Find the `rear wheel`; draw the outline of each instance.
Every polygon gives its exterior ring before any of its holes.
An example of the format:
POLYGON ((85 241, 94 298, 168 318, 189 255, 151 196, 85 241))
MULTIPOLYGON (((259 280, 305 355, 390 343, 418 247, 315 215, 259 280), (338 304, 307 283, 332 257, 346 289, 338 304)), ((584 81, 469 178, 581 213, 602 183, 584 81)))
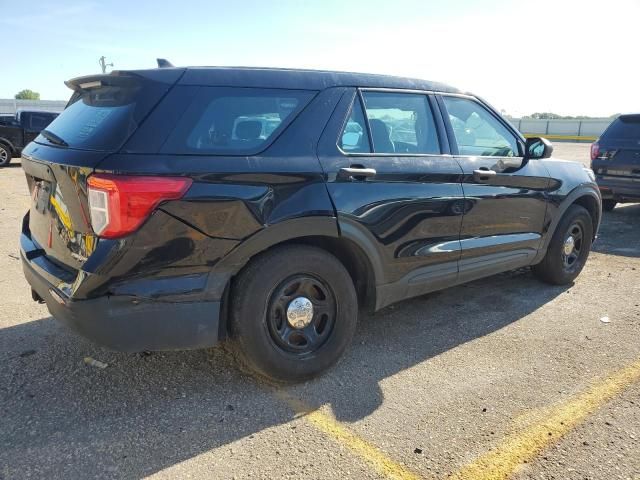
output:
POLYGON ((602 207, 604 211, 608 211, 608 212, 613 210, 617 204, 616 200, 611 199, 607 199, 602 201, 602 207))
POLYGON ((318 248, 298 245, 280 247, 259 256, 248 265, 237 278, 232 289, 230 315, 230 330, 233 350, 238 360, 251 371, 277 381, 292 382, 306 380, 324 372, 338 361, 349 344, 355 331, 358 311, 356 292, 350 276, 342 264, 332 255, 318 248))
POLYGON ((588 257, 593 239, 593 226, 591 216, 586 209, 578 205, 571 205, 558 225, 549 245, 544 260, 533 267, 533 271, 536 276, 547 283, 558 285, 570 284, 580 273, 588 257))
POLYGON ((2 167, 7 166, 10 162, 12 158, 12 153, 10 148, 4 144, 0 143, 0 167, 2 167))

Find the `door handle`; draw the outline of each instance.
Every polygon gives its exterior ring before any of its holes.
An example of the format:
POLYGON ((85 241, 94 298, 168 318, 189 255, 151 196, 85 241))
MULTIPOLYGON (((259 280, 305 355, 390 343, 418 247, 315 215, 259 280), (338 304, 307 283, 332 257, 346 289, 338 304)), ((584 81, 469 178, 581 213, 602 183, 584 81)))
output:
POLYGON ((343 179, 349 179, 364 180, 368 178, 374 177, 377 173, 375 169, 371 168, 359 167, 344 167, 339 169, 338 174, 338 178, 343 179))
POLYGON ((487 169, 478 169, 473 171, 473 177, 475 181, 480 182, 487 182, 496 177, 497 173, 496 171, 487 169))

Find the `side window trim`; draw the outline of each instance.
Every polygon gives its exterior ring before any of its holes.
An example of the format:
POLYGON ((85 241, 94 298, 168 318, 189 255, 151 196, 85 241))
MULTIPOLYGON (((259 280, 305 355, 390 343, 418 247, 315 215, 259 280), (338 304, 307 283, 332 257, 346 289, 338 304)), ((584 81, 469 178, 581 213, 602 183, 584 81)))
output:
POLYGON ((452 155, 456 156, 460 156, 458 147, 452 125, 450 119, 448 118, 448 114, 445 104, 444 106, 443 95, 439 94, 436 97, 436 101, 439 107, 440 114, 444 124, 447 135, 448 144, 452 155))
MULTIPOLYGON (((356 98, 359 103, 365 122, 365 127, 369 144, 370 150, 369 155, 375 155, 375 148, 373 142, 369 120, 365 106, 364 100, 363 98, 361 89, 357 87, 356 92, 356 98)), ((355 106, 355 99, 353 103, 355 106)))
POLYGON ((427 95, 430 106, 435 120, 440 148, 443 155, 449 155, 453 154, 451 147, 450 135, 446 127, 447 125, 444 119, 443 112, 438 102, 439 95, 430 94, 427 95))
POLYGON ((369 156, 373 155, 372 139, 371 137, 368 120, 364 107, 364 103, 358 88, 354 88, 350 95, 351 98, 343 120, 338 131, 335 144, 338 152, 343 156, 369 156), (344 151, 341 147, 341 140, 346 127, 353 112, 359 104, 365 122, 364 127, 366 131, 370 152, 350 152, 344 151))
MULTIPOLYGON (((448 136, 450 148, 453 155, 465 157, 472 157, 478 155, 462 155, 460 154, 451 122, 449 118, 447 109, 444 103, 443 97, 447 96, 467 99, 479 105, 487 111, 490 115, 507 129, 515 138, 519 150, 517 158, 523 158, 524 154, 524 143, 520 134, 515 130, 513 126, 506 121, 500 116, 489 106, 479 98, 473 96, 462 94, 456 94, 442 93, 437 95, 437 101, 441 111, 442 117, 445 123, 445 128, 448 136)), ((512 157, 504 157, 507 158, 514 158, 512 157)))

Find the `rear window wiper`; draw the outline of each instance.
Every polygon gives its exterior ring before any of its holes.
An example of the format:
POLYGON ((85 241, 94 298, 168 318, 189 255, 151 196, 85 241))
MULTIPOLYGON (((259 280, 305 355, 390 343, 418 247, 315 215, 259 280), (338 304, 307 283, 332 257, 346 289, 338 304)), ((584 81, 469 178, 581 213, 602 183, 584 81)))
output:
POLYGON ((69 146, 67 142, 63 139, 54 133, 50 131, 45 129, 40 132, 41 136, 42 135, 48 140, 52 143, 56 145, 67 147, 69 146))

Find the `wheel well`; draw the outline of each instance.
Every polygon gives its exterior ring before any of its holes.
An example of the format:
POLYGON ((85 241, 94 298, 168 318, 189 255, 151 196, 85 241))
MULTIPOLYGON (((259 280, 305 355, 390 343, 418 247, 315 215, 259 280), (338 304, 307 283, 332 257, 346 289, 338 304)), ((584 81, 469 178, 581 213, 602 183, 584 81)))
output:
POLYGON ((16 152, 12 145, 7 141, 1 138, 0 139, 0 145, 1 145, 7 148, 12 155, 12 156, 16 154, 16 152))
POLYGON ((573 204, 582 206, 588 211, 591 217, 593 226, 593 231, 594 239, 597 232, 597 228, 599 224, 599 214, 598 202, 593 196, 589 195, 585 195, 576 199, 573 204))
POLYGON ((310 245, 325 250, 336 257, 343 265, 346 268, 352 279, 356 290, 360 307, 372 313, 375 306, 375 277, 372 265, 361 248, 351 241, 343 238, 328 237, 322 236, 309 236, 290 240, 274 246, 273 247, 284 244, 295 244, 310 245))
MULTIPOLYGON (((347 239, 324 236, 307 236, 284 241, 273 245, 257 254, 258 255, 262 254, 274 248, 284 245, 307 245, 322 249, 335 256, 343 265, 346 268, 352 279, 357 293, 359 305, 367 311, 373 312, 375 305, 375 277, 373 268, 362 249, 353 242, 347 239)), ((252 257, 247 264, 254 258, 252 257)))

